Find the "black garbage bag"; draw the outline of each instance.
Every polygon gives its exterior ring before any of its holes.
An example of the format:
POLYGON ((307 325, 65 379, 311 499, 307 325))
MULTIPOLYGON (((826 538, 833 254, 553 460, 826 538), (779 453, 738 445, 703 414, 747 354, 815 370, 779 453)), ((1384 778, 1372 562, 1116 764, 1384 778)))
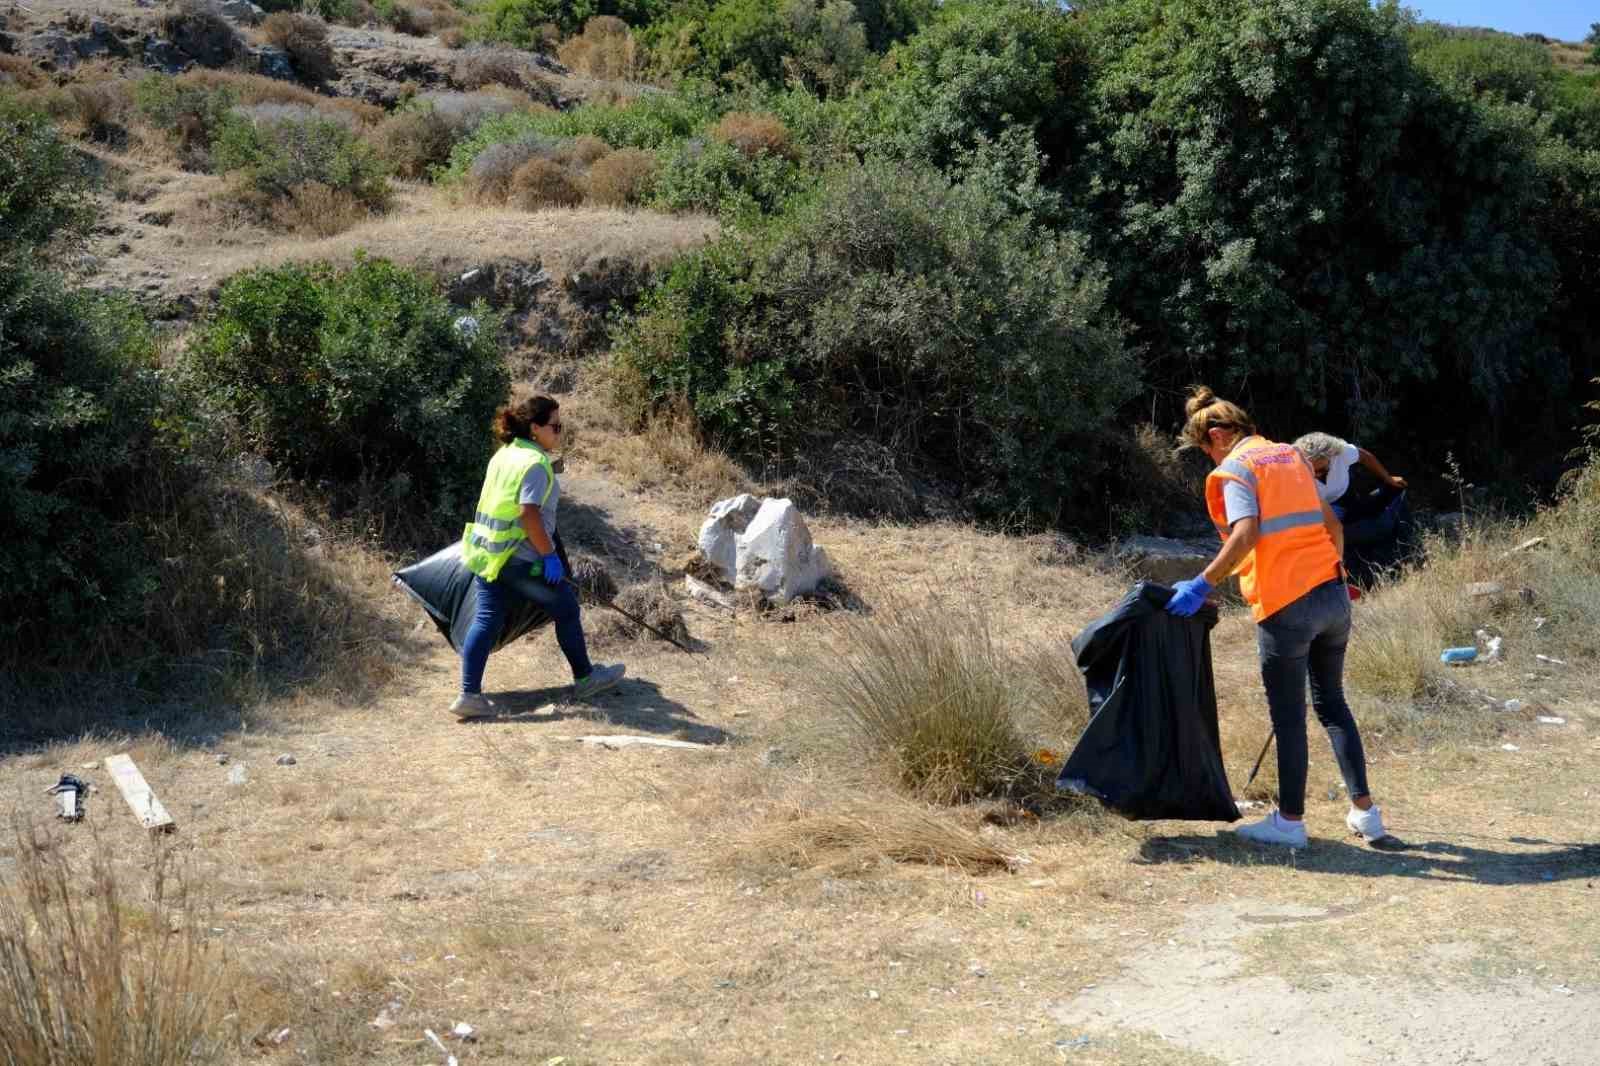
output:
MULTIPOLYGON (((395 572, 394 583, 420 604, 452 647, 459 653, 477 610, 477 593, 472 573, 462 561, 460 541, 453 544, 414 564, 395 572)), ((492 651, 497 651, 549 622, 550 616, 532 602, 513 596, 508 603, 503 627, 492 651)), ((559 555, 566 560, 565 548, 557 537, 555 543, 559 555)))
POLYGON ((1174 590, 1164 585, 1144 581, 1133 588, 1112 610, 1080 633, 1071 646, 1086 682, 1091 717, 1082 737, 1064 764, 1057 782, 1058 789, 1089 795, 1131 819, 1235 820, 1239 817, 1221 757, 1209 635, 1218 618, 1217 609, 1208 603, 1192 618, 1178 618, 1163 610, 1174 590))

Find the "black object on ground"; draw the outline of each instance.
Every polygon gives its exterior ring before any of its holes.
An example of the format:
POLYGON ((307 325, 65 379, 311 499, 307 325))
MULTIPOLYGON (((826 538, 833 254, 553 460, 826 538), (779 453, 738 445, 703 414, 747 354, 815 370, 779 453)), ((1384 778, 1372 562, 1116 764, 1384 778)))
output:
POLYGON ((1216 607, 1208 603, 1192 618, 1178 618, 1163 610, 1174 590, 1158 583, 1140 582, 1112 610, 1085 629, 1072 643, 1077 665, 1086 682, 1091 716, 1086 730, 1059 773, 1058 789, 1090 795, 1128 818, 1233 821, 1239 818, 1221 756, 1209 636, 1218 618, 1216 607))

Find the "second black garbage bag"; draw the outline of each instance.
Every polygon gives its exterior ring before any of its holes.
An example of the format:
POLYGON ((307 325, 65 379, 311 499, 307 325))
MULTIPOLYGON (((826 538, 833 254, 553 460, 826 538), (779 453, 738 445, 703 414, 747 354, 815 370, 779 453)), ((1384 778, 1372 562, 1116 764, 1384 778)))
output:
POLYGON ((1172 593, 1171 587, 1145 581, 1135 586, 1112 610, 1086 628, 1072 643, 1077 666, 1087 683, 1090 719, 1084 733, 1064 764, 1056 787, 1091 796, 1129 818, 1233 821, 1240 818, 1222 762, 1209 637, 1219 615, 1209 603, 1191 618, 1178 618, 1163 610, 1172 593))

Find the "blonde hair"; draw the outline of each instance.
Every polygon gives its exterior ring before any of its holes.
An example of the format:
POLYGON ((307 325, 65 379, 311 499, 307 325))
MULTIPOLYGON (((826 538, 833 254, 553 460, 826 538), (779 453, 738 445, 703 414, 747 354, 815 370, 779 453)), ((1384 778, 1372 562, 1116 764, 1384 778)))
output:
POLYGON ((1252 435, 1257 431, 1254 422, 1242 408, 1232 402, 1219 399, 1209 387, 1202 385, 1192 386, 1185 408, 1187 420, 1180 434, 1180 448, 1204 448, 1209 442, 1209 431, 1215 428, 1234 429, 1245 435, 1252 435))

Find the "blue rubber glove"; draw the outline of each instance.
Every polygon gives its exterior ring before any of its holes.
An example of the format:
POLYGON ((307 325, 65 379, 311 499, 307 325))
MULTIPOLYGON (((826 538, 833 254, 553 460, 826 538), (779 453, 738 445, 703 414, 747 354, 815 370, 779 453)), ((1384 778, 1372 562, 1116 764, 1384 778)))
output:
POLYGON ((542 572, 543 580, 548 584, 554 586, 559 585, 565 577, 566 573, 559 554, 553 552, 542 557, 542 572))
POLYGON ((1167 612, 1180 617, 1189 617, 1194 615, 1204 604, 1213 587, 1201 574, 1192 579, 1177 584, 1173 595, 1167 603, 1165 608, 1167 612))

